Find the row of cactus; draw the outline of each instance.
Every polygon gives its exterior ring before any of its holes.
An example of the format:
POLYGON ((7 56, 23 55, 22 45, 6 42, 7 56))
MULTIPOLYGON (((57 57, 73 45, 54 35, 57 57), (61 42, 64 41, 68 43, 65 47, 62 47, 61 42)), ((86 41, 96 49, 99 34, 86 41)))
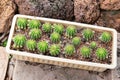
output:
MULTIPOLYGON (((41 27, 41 24, 39 20, 28 20, 25 18, 18 18, 17 23, 18 28, 22 29, 26 29, 27 25, 30 29, 32 29, 30 33, 32 39, 36 39, 40 37, 41 35, 41 31, 37 29, 40 29, 38 28, 41 27), (35 27, 36 29, 34 29, 35 27)), ((42 25, 42 29, 43 31, 48 33, 52 31, 52 28, 54 28, 54 32, 57 32, 55 33, 53 33, 51 36, 52 41, 55 42, 59 42, 60 41, 60 36, 59 34, 60 34, 62 34, 64 30, 64 26, 61 24, 54 24, 52 25, 48 22, 47 22, 42 25), (59 37, 54 37, 58 35, 59 36, 59 37), (58 34, 57 33, 58 33, 60 33, 58 34)), ((89 29, 85 29, 82 31, 83 37, 83 39, 84 37, 87 41, 93 38, 95 32, 93 30, 89 29)), ((67 27, 66 30, 66 35, 69 37, 74 37, 76 35, 77 31, 76 27, 75 26, 71 26, 71 25, 67 27)), ((109 42, 111 39, 111 34, 108 32, 103 32, 100 37, 100 40, 104 42, 109 42)))
MULTIPOLYGON (((83 33, 83 36, 87 41, 93 37, 95 32, 90 29, 84 29, 82 33, 83 33)), ((100 40, 104 42, 109 42, 110 41, 112 37, 110 33, 108 32, 103 32, 100 37, 100 40)))
MULTIPOLYGON (((31 29, 29 33, 29 34, 32 40, 33 39, 37 39, 41 37, 42 35, 42 31, 39 29, 31 29)), ((53 32, 50 36, 51 41, 55 43, 59 42, 61 38, 61 35, 59 33, 61 32, 57 33, 59 32, 53 32)), ((100 40, 104 42, 109 42, 111 40, 111 36, 110 33, 106 32, 103 32, 100 37, 100 40)), ((86 28, 83 32, 84 37, 87 41, 88 40, 92 38, 94 33, 91 31, 93 30, 87 29, 86 28)), ((79 45, 80 43, 81 42, 79 37, 73 37, 72 42, 74 45, 79 45)), ((71 33, 68 35, 73 35, 71 33)), ((69 27, 68 26, 68 28, 69 28, 69 27)))
MULTIPOLYGON (((99 60, 105 60, 108 54, 108 51, 104 48, 100 47, 102 48, 98 48, 96 51, 96 55, 99 60)), ((85 46, 83 46, 80 51, 83 57, 89 58, 91 54, 91 49, 89 47, 85 46)))
MULTIPOLYGON (((41 41, 37 43, 36 42, 35 40, 29 39, 31 40, 26 40, 26 37, 24 35, 20 34, 16 35, 13 39, 15 49, 16 48, 20 48, 24 47, 24 44, 26 44, 26 48, 31 51, 35 51, 36 47, 40 52, 44 53, 48 51, 48 48, 51 56, 55 56, 59 55, 60 51, 61 50, 59 45, 58 44, 54 44, 50 46, 50 49, 47 42, 45 41, 41 41)), ((75 52, 75 46, 73 45, 76 45, 80 44, 80 38, 76 37, 74 38, 73 39, 73 43, 75 44, 71 45, 73 44, 70 44, 65 46, 64 51, 65 51, 66 55, 70 56, 74 54, 75 52)), ((90 48, 86 46, 83 46, 80 50, 81 53, 83 57, 87 58, 90 57, 91 52, 91 48, 92 49, 96 48, 96 44, 97 46, 96 42, 91 42, 90 47, 90 48)), ((108 53, 106 49, 104 48, 99 48, 96 50, 96 54, 98 58, 98 59, 103 60, 106 58, 108 53)), ((56 37, 58 37, 57 35, 56 37)))
POLYGON ((28 25, 30 29, 31 27, 31 29, 34 28, 39 28, 41 26, 41 22, 40 24, 39 20, 31 20, 29 21, 25 18, 18 18, 17 23, 18 28, 21 29, 26 29, 28 25))

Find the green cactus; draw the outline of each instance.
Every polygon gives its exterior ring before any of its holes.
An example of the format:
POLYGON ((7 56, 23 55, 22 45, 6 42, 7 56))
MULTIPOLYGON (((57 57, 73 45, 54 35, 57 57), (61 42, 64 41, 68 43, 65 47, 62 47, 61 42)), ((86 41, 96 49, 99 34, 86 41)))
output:
POLYGON ((17 21, 17 27, 20 29, 26 29, 27 25, 27 19, 25 18, 18 18, 17 21))
POLYGON ((103 32, 101 36, 100 35, 100 40, 104 42, 109 42, 111 39, 112 38, 110 33, 108 32, 103 32))
POLYGON ((83 57, 87 58, 90 57, 91 51, 91 49, 89 47, 85 46, 83 46, 80 50, 81 53, 83 57))
POLYGON ((34 29, 32 28, 37 28, 38 29, 41 25, 40 21, 38 20, 30 20, 28 26, 30 27, 28 28, 34 29))
POLYGON ((96 42, 95 43, 94 41, 90 43, 90 47, 93 49, 96 48, 97 45, 96 42))
POLYGON ((80 43, 81 42, 80 37, 75 37, 72 39, 72 43, 74 46, 78 46, 80 43))
POLYGON ((36 45, 36 41, 34 40, 27 40, 26 43, 26 48, 31 51, 35 51, 36 45))
POLYGON ((6 47, 7 43, 7 40, 3 41, 5 42, 2 42, 1 46, 6 47))
POLYGON ((75 47, 73 45, 69 44, 67 46, 66 44, 64 51, 65 49, 65 54, 69 56, 73 55, 75 51, 75 47))
POLYGON ((40 52, 44 53, 48 51, 48 43, 45 41, 40 41, 42 42, 38 42, 37 47, 37 48, 39 51, 40 52))
POLYGON ((107 56, 108 53, 106 49, 104 48, 98 48, 96 51, 97 58, 100 60, 105 60, 107 56))
POLYGON ((14 47, 15 48, 22 48, 24 45, 26 41, 26 37, 22 34, 17 34, 17 35, 13 37, 14 47))
POLYGON ((42 33, 40 29, 31 29, 29 33, 29 34, 32 40, 33 39, 37 39, 41 37, 42 33))
POLYGON ((51 41, 55 43, 59 42, 61 37, 59 33, 55 32, 53 32, 50 36, 51 41))
POLYGON ((94 33, 91 29, 84 29, 82 33, 83 33, 83 37, 87 40, 91 39, 93 37, 94 33))
POLYGON ((62 34, 64 30, 64 28, 62 24, 54 24, 53 27, 54 27, 54 31, 60 34, 62 34))
POLYGON ((77 31, 78 30, 74 27, 76 26, 68 26, 66 29, 66 33, 68 37, 72 37, 75 36, 75 35, 77 31))
POLYGON ((55 44, 53 44, 52 46, 51 44, 50 51, 49 49, 50 53, 51 56, 55 56, 59 55, 60 51, 60 49, 59 45, 55 44))
POLYGON ((46 23, 42 25, 42 28, 44 32, 51 32, 51 28, 52 28, 50 23, 46 22, 46 23))

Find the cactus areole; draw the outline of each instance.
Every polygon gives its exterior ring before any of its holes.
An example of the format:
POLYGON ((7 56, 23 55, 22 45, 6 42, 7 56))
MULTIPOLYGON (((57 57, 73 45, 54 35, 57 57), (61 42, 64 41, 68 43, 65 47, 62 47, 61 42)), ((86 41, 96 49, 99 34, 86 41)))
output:
POLYGON ((86 27, 73 25, 69 24, 64 24, 57 22, 53 22, 35 19, 23 18, 20 17, 16 19, 16 21, 14 33, 12 39, 11 46, 10 48, 14 50, 24 51, 40 55, 45 55, 54 57, 58 57, 63 58, 76 60, 92 62, 99 63, 107 64, 111 64, 112 50, 113 35, 111 31, 103 30, 99 30, 94 28, 90 28, 86 27))

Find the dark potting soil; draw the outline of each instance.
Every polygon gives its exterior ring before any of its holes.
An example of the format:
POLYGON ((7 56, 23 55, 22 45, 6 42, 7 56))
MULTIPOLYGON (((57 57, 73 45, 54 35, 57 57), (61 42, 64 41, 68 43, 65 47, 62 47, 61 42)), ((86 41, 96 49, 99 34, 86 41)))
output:
MULTIPOLYGON (((60 48, 61 46, 61 49, 60 54, 58 56, 54 56, 56 57, 65 58, 75 60, 85 61, 92 62, 100 63, 105 64, 111 64, 112 60, 112 39, 110 42, 106 43, 100 41, 99 38, 103 31, 103 30, 92 29, 94 32, 95 30, 94 36, 91 40, 87 41, 84 39, 82 33, 83 29, 86 29, 82 27, 81 28, 77 28, 77 32, 76 36, 81 38, 81 42, 79 46, 74 49, 76 49, 73 55, 71 56, 69 56, 65 55, 64 49, 65 45, 73 43, 72 42, 72 38, 69 38, 66 36, 65 29, 64 30, 64 32, 61 36, 61 41, 58 43, 56 44, 61 44, 60 48), (92 49, 90 58, 86 58, 82 57, 81 53, 80 52, 80 48, 83 46, 89 46, 92 41, 95 41, 97 44, 97 48, 93 49, 92 49), (95 52, 98 47, 103 47, 107 49, 108 53, 108 55, 106 59, 102 61, 98 60, 95 52)), ((42 34, 41 38, 37 39, 36 41, 38 42, 44 40, 48 42, 49 44, 49 46, 53 44, 55 44, 50 40, 49 36, 50 38, 50 34, 54 31, 51 31, 51 33, 46 33, 42 31, 42 26, 40 26, 40 28, 42 32, 42 34)), ((45 53, 40 53, 37 49, 37 47, 35 51, 28 51, 26 47, 24 46, 23 48, 19 49, 15 49, 13 46, 14 42, 13 44, 13 40, 11 43, 11 49, 16 50, 29 52, 34 54, 38 54, 51 56, 49 52, 49 51, 45 53)), ((28 40, 29 39, 30 39, 29 33, 30 29, 28 28, 25 30, 18 30, 18 29, 16 24, 15 29, 13 37, 17 34, 24 34, 28 40)), ((64 28, 68 27, 65 25, 64 25, 64 28)), ((41 24, 43 24, 42 21, 41 24)), ((112 34, 110 31, 111 35, 112 35, 112 34)))

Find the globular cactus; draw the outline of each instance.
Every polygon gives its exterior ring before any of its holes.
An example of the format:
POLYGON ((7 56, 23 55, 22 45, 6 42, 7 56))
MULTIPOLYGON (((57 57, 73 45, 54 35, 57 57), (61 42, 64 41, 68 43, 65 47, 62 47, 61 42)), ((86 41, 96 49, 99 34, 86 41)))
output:
POLYGON ((27 25, 27 19, 25 18, 18 18, 17 21, 17 27, 20 29, 26 29, 27 25))
POLYGON ((30 27, 28 28, 34 29, 32 28, 37 28, 38 29, 41 25, 40 21, 38 20, 30 20, 28 26, 30 27))
POLYGON ((101 36, 100 35, 100 40, 104 42, 109 42, 110 41, 112 37, 110 33, 108 32, 103 32, 101 36))
POLYGON ((93 41, 93 42, 90 43, 90 48, 94 49, 95 48, 97 47, 97 43, 93 41))
POLYGON ((51 56, 55 56, 59 55, 60 51, 60 46, 56 44, 52 44, 54 45, 51 45, 49 50, 50 52, 50 54, 51 56))
POLYGON ((104 48, 98 48, 96 51, 97 58, 100 60, 105 60, 107 56, 108 53, 106 49, 104 48))
POLYGON ((7 43, 7 40, 3 41, 5 42, 2 42, 1 46, 6 47, 7 43))
POLYGON ((26 39, 25 35, 21 34, 17 34, 17 35, 13 37, 14 47, 15 48, 22 48, 24 45, 26 41, 26 39))
POLYGON ((26 43, 26 48, 31 51, 35 51, 36 47, 36 41, 34 40, 27 40, 26 43))
POLYGON ((60 34, 62 34, 64 30, 64 28, 62 24, 54 24, 53 27, 54 27, 54 31, 60 34))
POLYGON ((77 31, 76 27, 74 26, 68 26, 66 29, 66 33, 68 37, 72 37, 75 36, 75 35, 77 31))
POLYGON ((85 46, 83 46, 80 50, 81 53, 84 58, 89 58, 91 53, 91 49, 89 47, 85 46))
POLYGON ((61 37, 59 33, 55 32, 53 32, 50 36, 51 41, 55 43, 58 43, 59 42, 61 37))
POLYGON ((31 29, 29 33, 31 39, 37 39, 41 37, 42 33, 40 29, 31 29))
POLYGON ((37 47, 37 48, 39 51, 40 52, 44 53, 48 51, 48 43, 45 41, 40 41, 42 42, 38 42, 37 47))
POLYGON ((80 37, 75 37, 72 39, 72 43, 74 46, 78 46, 80 43, 81 42, 80 37))
POLYGON ((44 32, 49 32, 47 33, 51 32, 51 30, 52 28, 50 23, 47 22, 43 24, 42 27, 42 28, 44 32))
POLYGON ((84 29, 82 33, 84 38, 87 40, 91 39, 93 37, 94 33, 95 32, 90 29, 84 29))
POLYGON ((65 49, 65 54, 69 56, 73 55, 75 51, 75 47, 73 45, 69 44, 65 46, 64 51, 65 49))

